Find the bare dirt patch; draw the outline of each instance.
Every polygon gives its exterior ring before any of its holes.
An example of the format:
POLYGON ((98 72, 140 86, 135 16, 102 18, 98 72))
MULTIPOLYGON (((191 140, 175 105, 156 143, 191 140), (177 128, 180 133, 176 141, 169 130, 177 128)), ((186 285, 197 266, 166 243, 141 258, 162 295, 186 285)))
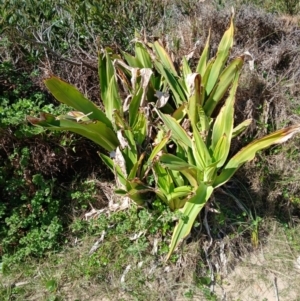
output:
MULTIPOLYGON (((252 301, 256 300, 263 301, 293 301, 300 300, 300 267, 299 262, 300 250, 292 246, 297 244, 289 232, 276 222, 272 222, 272 231, 267 239, 267 243, 254 252, 250 254, 245 255, 229 274, 223 279, 221 287, 217 287, 217 293, 220 297, 220 300, 229 301, 233 300, 252 301)), ((299 237, 300 228, 298 227, 293 230, 299 237)))

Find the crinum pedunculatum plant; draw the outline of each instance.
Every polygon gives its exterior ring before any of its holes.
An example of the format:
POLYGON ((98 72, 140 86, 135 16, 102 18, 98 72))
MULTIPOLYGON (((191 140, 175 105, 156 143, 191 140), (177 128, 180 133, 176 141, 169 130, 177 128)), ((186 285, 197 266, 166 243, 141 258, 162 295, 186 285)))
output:
POLYGON ((99 74, 101 95, 104 111, 99 108, 86 98, 74 87, 54 76, 45 80, 46 86, 57 100, 72 107, 76 110, 61 116, 41 113, 40 118, 27 117, 32 124, 42 126, 51 130, 69 130, 85 137, 100 145, 107 153, 103 152, 99 155, 115 175, 117 186, 116 193, 137 203, 142 206, 158 197, 173 210, 180 210, 182 214, 174 230, 167 259, 178 245, 190 232, 196 217, 208 201, 214 190, 227 182, 241 165, 253 159, 257 151, 264 149, 272 145, 284 142, 300 131, 300 125, 295 125, 275 132, 252 142, 230 158, 229 153, 232 140, 246 129, 252 121, 248 119, 234 127, 234 105, 238 82, 244 61, 244 56, 237 57, 228 62, 230 51, 233 44, 234 28, 232 15, 229 27, 224 34, 215 57, 209 59, 209 36, 194 73, 184 57, 181 68, 177 71, 168 53, 159 42, 149 43, 137 41, 135 45, 135 56, 125 53, 121 56, 113 54, 109 48, 99 55, 99 74), (119 90, 126 93, 126 97, 121 98, 119 90), (220 104, 221 110, 217 111, 220 104), (226 92, 228 96, 224 99, 226 92))

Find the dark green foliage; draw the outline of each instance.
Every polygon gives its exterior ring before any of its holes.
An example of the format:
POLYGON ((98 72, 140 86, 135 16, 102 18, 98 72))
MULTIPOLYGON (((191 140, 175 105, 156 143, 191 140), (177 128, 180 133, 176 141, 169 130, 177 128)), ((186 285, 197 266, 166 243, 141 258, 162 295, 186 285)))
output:
MULTIPOLYGON (((34 161, 39 162, 38 152, 34 143, 38 142, 46 144, 48 140, 65 141, 70 139, 63 134, 45 135, 38 139, 35 135, 44 131, 42 128, 27 126, 26 115, 42 110, 46 112, 63 112, 65 107, 56 105, 51 99, 32 82, 34 74, 20 73, 11 62, 0 62, 0 69, 0 256, 11 261, 21 260, 30 255, 41 256, 47 251, 57 249, 62 239, 63 228, 66 222, 63 208, 70 197, 52 177, 42 175, 40 171, 36 169, 34 161)), ((40 155, 44 155, 40 149, 40 155)))
POLYGON ((112 0, 106 1, 101 1, 91 0, 89 1, 66 1, 66 6, 71 15, 73 16, 75 28, 80 32, 80 40, 87 46, 98 36, 99 45, 106 45, 113 44, 121 46, 123 49, 127 48, 130 42, 134 37, 134 31, 144 29, 148 31, 155 25, 158 23, 164 12, 164 5, 159 1, 146 1, 136 0, 132 1, 128 0, 122 1, 117 1, 112 0))
POLYGON ((28 74, 24 72, 20 74, 10 61, 0 63, 0 128, 4 129, 13 128, 14 135, 19 138, 22 138, 43 132, 43 128, 34 128, 27 126, 26 115, 32 114, 34 112, 39 113, 41 110, 49 113, 58 112, 64 112, 67 108, 64 106, 55 106, 53 101, 43 92, 36 86, 34 86, 32 79, 38 75, 36 73, 28 74))
MULTIPOLYGON (((99 1, 95 0, 85 1, 48 1, 28 0, 26 1, 5 1, 2 10, 3 20, 0 28, 0 32, 15 33, 16 35, 29 42, 35 40, 34 47, 45 45, 60 52, 65 51, 75 46, 79 46, 88 51, 96 49, 100 45, 116 45, 126 48, 134 37, 134 32, 143 28, 148 31, 156 25, 164 15, 164 4, 159 1, 141 1, 143 0, 125 1, 99 1), (35 38, 39 34, 39 41, 35 38)), ((31 51, 26 44, 27 51, 31 51)), ((42 46, 39 50, 43 51, 42 46)))
POLYGON ((9 259, 14 260, 20 260, 29 255, 40 256, 44 254, 47 250, 57 249, 62 230, 63 223, 59 213, 63 205, 62 201, 57 198, 61 197, 59 190, 55 189, 55 180, 45 180, 41 174, 35 174, 31 178, 28 172, 29 151, 27 147, 22 149, 15 149, 14 153, 9 157, 9 161, 0 162, 0 177, 1 210, 0 237, 2 254, 7 258, 9 254, 15 254, 9 259))
POLYGON ((85 211, 90 204, 94 204, 94 197, 96 193, 96 189, 93 183, 81 183, 81 179, 77 178, 70 182, 61 182, 54 178, 36 173, 32 160, 33 160, 28 147, 16 148, 8 158, 0 157, 0 193, 1 197, 0 208, 0 260, 9 263, 23 260, 28 256, 41 257, 45 255, 47 251, 51 251, 58 250, 66 240, 68 224, 72 222, 73 218, 73 214, 78 215, 85 211))

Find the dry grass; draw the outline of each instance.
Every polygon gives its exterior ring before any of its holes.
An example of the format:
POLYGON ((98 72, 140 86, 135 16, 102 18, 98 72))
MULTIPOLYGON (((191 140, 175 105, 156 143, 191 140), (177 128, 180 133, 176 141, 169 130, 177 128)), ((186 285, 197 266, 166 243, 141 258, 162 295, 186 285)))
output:
POLYGON ((260 300, 271 300, 294 301, 299 300, 300 292, 299 282, 300 280, 300 267, 297 261, 300 255, 299 242, 291 233, 299 235, 300 229, 298 225, 292 232, 288 231, 280 224, 273 220, 265 221, 265 227, 270 227, 270 232, 264 245, 260 246, 258 250, 250 254, 245 254, 242 258, 240 263, 236 265, 232 271, 223 279, 221 287, 218 289, 220 293, 227 294, 225 300, 241 300, 245 301, 260 300))
POLYGON ((251 301, 256 300, 275 300, 275 286, 281 301, 296 301, 300 293, 300 288, 298 284, 300 279, 300 269, 296 262, 300 255, 299 226, 289 229, 284 227, 276 221, 270 219, 263 222, 262 229, 268 229, 269 233, 267 237, 261 237, 261 244, 256 251, 249 253, 243 250, 243 255, 235 258, 229 258, 234 254, 228 251, 227 245, 234 244, 234 239, 224 239, 216 242, 214 252, 210 253, 210 259, 214 268, 218 267, 214 258, 219 257, 219 272, 215 272, 214 294, 210 295, 209 290, 203 283, 204 279, 210 276, 206 266, 199 256, 199 243, 191 243, 184 247, 183 253, 174 264, 170 263, 164 264, 161 257, 146 255, 139 259, 129 256, 118 259, 123 256, 120 248, 114 248, 110 241, 104 241, 111 249, 114 254, 107 266, 101 266, 101 251, 90 257, 88 253, 96 238, 88 237, 78 241, 71 247, 58 254, 52 254, 45 260, 38 262, 31 259, 21 266, 17 267, 6 276, 0 276, 0 295, 3 300, 73 300, 89 301, 94 300, 149 300, 153 301, 214 300, 230 301, 235 300, 251 301), (125 273, 129 264, 131 268, 125 273), (225 242, 225 252, 222 246, 225 242))
POLYGON ((120 260, 123 255, 120 248, 113 247, 114 243, 104 240, 114 254, 106 267, 100 264, 102 255, 98 252, 91 256, 87 255, 94 241, 93 237, 86 237, 73 246, 58 254, 51 254, 47 259, 40 262, 31 259, 24 265, 17 267, 6 276, 0 276, 0 295, 3 300, 12 300, 41 300, 79 300, 83 301, 98 300, 167 300, 174 301, 189 300, 184 295, 191 291, 196 300, 203 297, 203 293, 194 283, 194 268, 197 264, 197 244, 189 245, 189 252, 184 257, 180 257, 176 264, 164 264, 161 257, 148 255, 138 260, 133 256, 129 256, 120 260), (125 272, 129 264, 131 269, 125 272))

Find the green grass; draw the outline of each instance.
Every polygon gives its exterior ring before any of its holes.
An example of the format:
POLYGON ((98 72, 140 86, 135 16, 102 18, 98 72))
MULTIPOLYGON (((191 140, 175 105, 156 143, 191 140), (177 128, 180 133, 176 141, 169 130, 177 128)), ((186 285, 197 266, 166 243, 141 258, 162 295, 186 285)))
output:
POLYGON ((166 300, 168 295, 177 294, 186 300, 190 300, 192 295, 201 295, 201 289, 197 287, 195 283, 187 281, 187 276, 192 277, 193 271, 185 272, 190 275, 179 276, 182 272, 171 262, 179 257, 174 256, 168 264, 164 263, 164 257, 167 251, 166 245, 168 241, 168 235, 164 236, 165 231, 161 223, 173 223, 169 219, 167 212, 163 212, 159 214, 151 214, 146 210, 133 207, 129 210, 111 214, 109 217, 103 214, 96 219, 92 219, 88 221, 76 220, 71 227, 71 233, 62 251, 58 253, 48 252, 42 259, 36 259, 29 257, 19 264, 7 263, 2 263, 0 281, 1 281, 0 296, 1 300, 97 300, 101 297, 110 300, 122 300, 166 300), (90 251, 95 242, 102 236, 104 230, 105 235, 97 250, 90 255, 90 251), (152 253, 156 239, 158 250, 152 253), (179 280, 174 280, 174 274, 178 273, 179 280), (129 273, 124 274, 127 268, 129 273))
POLYGON ((218 5, 224 5, 225 3, 226 2, 231 4, 237 6, 244 4, 251 4, 256 6, 266 11, 267 12, 280 14, 284 14, 297 15, 300 11, 300 5, 298 0, 278 0, 274 1, 270 0, 234 0, 228 1, 220 0, 218 5))
MULTIPOLYGON (((65 246, 63 251, 56 253, 49 252, 44 258, 38 260, 29 257, 23 263, 12 265, 2 264, 0 278, 0 300, 100 300, 146 300, 215 300, 219 300, 219 290, 212 294, 209 289, 210 279, 209 273, 200 277, 196 274, 197 256, 191 254, 200 248, 193 243, 189 245, 188 257, 194 257, 193 262, 188 262, 186 250, 181 256, 181 266, 177 266, 173 263, 163 263, 163 256, 156 254, 151 254, 154 239, 159 238, 159 249, 165 243, 158 234, 145 233, 135 240, 128 239, 141 229, 132 227, 137 221, 136 208, 129 211, 112 214, 108 219, 91 220, 85 223, 86 232, 80 237, 73 236, 65 246), (101 229, 106 228, 110 225, 100 246, 94 254, 89 254, 91 248, 101 235, 101 229)), ((288 275, 296 273, 293 263, 299 254, 300 236, 300 228, 284 226, 274 220, 264 221, 263 230, 269 229, 270 233, 268 240, 260 252, 264 252, 264 260, 262 264, 252 263, 259 257, 259 253, 246 256, 242 264, 236 266, 236 270, 246 268, 250 271, 246 286, 246 279, 237 275, 234 271, 226 278, 216 278, 218 285, 227 289, 227 280, 236 283, 236 289, 229 293, 236 296, 241 296, 243 290, 257 283, 270 283, 265 271, 271 270, 280 278, 282 274, 287 276, 281 280, 298 281, 297 275, 293 279, 288 275), (249 261, 251 255, 252 267, 249 261)), ((146 223, 154 219, 148 214, 143 212, 147 217, 142 217, 146 223)), ((299 287, 295 284, 292 289, 293 294, 299 287)), ((287 290, 281 290, 282 294, 286 294, 287 290)))

